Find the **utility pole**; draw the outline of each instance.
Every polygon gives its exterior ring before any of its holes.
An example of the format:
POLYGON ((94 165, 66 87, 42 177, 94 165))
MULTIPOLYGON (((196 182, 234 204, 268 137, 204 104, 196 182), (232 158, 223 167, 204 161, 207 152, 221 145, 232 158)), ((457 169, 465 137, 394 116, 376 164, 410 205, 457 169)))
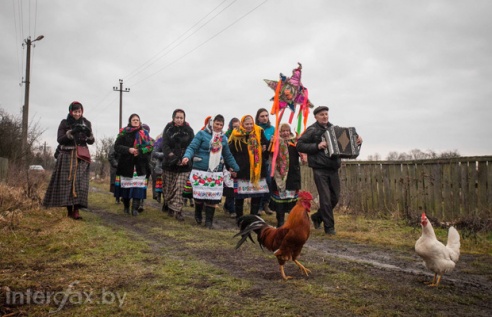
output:
POLYGON ((30 76, 30 64, 31 46, 33 42, 38 41, 45 37, 41 35, 31 42, 31 38, 29 37, 24 41, 27 47, 26 62, 26 75, 24 83, 25 83, 25 97, 23 109, 22 114, 23 112, 22 121, 22 138, 21 143, 22 155, 27 155, 27 147, 28 125, 29 101, 30 76))
POLYGON ((123 80, 121 79, 119 79, 119 84, 120 84, 119 88, 114 86, 113 89, 115 91, 119 91, 120 93, 119 112, 119 129, 123 128, 122 127, 122 100, 123 92, 129 92, 130 90, 130 88, 125 88, 123 91, 123 80))

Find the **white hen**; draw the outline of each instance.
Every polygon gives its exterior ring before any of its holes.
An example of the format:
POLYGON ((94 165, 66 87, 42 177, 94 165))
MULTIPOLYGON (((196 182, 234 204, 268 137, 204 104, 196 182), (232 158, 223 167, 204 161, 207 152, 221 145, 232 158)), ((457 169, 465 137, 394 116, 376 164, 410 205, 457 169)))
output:
POLYGON ((434 277, 430 286, 438 286, 443 274, 451 272, 459 258, 460 254, 460 236, 457 230, 452 225, 449 229, 448 233, 447 246, 437 240, 434 230, 431 224, 423 212, 421 218, 422 234, 421 236, 417 241, 415 245, 415 252, 424 260, 426 267, 434 273, 434 277))

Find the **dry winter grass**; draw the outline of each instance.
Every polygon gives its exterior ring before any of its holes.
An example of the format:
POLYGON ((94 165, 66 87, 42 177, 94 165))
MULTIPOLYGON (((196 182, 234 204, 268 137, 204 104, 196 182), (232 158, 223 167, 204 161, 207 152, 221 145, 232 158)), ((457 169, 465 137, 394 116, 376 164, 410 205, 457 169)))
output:
MULTIPOLYGON (((463 261, 473 256, 456 275, 444 278, 442 287, 435 289, 422 284, 429 276, 382 268, 368 262, 357 261, 351 250, 371 254, 384 253, 383 260, 396 266, 415 265, 413 247, 421 229, 390 220, 374 220, 346 215, 337 215, 337 236, 328 238, 319 231, 313 231, 300 259, 313 273, 307 278, 300 275, 292 264, 286 265, 286 272, 296 278, 287 282, 281 281, 275 258, 270 253, 262 252, 257 245, 248 244, 236 251, 233 235, 236 231, 231 220, 218 210, 215 231, 193 225, 191 208, 186 209, 186 222, 180 223, 161 212, 158 205, 149 200, 143 213, 136 218, 125 215, 107 192, 107 183, 93 183, 90 198, 91 211, 82 213, 84 221, 74 221, 66 217, 64 208, 42 209, 31 200, 26 200, 24 190, 0 185, 0 314, 11 316, 47 316, 56 312, 56 316, 353 316, 435 316, 464 315, 487 316, 491 309, 492 236, 480 233, 476 239, 462 240, 463 261), (460 281, 460 276, 470 272, 483 276, 489 284, 485 287, 460 281), (24 295, 24 302, 12 302, 14 292, 24 295), (41 297, 33 298, 35 292, 41 297), (47 294, 52 296, 48 302, 47 294)), ((436 231, 440 240, 446 240, 446 231, 441 229, 436 231)), ((274 216, 267 216, 266 220, 274 224, 274 216)))

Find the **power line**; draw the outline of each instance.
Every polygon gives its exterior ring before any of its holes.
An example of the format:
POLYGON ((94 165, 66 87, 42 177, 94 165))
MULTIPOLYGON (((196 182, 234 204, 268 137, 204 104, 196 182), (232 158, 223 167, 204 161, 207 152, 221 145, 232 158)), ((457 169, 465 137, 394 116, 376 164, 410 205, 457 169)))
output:
POLYGON ((186 40, 212 21, 219 15, 238 0, 235 0, 219 12, 209 20, 185 38, 175 46, 162 56, 158 56, 169 48, 186 34, 191 31, 194 27, 204 20, 225 2, 228 0, 225 0, 222 2, 208 13, 202 18, 183 33, 176 38, 176 39, 163 49, 160 51, 145 63, 139 67, 140 68, 147 64, 148 65, 138 71, 138 68, 123 78, 130 79, 134 77, 171 52, 186 40))
POLYGON ((169 67, 190 54, 216 37, 231 27, 250 14, 267 2, 270 0, 266 0, 261 3, 233 22, 226 27, 209 38, 197 46, 180 57, 171 62, 150 75, 135 83, 133 83, 133 86, 136 86, 141 83, 152 77, 158 73, 169 67))

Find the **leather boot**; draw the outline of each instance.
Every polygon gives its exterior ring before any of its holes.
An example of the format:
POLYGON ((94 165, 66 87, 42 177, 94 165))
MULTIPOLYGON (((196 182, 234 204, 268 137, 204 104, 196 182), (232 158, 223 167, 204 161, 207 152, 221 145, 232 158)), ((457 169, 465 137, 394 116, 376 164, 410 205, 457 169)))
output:
POLYGON ((73 211, 73 219, 78 220, 82 220, 82 218, 79 214, 79 208, 76 204, 76 206, 74 206, 73 211))
POLYGON ((67 208, 67 215, 68 217, 73 219, 74 218, 73 213, 73 208, 74 207, 70 206, 65 207, 67 208))
POLYGON ((197 202, 195 205, 195 220, 198 225, 201 225, 202 223, 202 219, 203 203, 198 204, 197 202))
POLYGON ((132 215, 134 216, 138 216, 139 211, 138 211, 140 204, 140 200, 138 199, 133 199, 132 210, 132 215))
POLYGON ((267 215, 272 215, 274 213, 269 207, 269 202, 265 202, 263 205, 263 209, 267 215))
POLYGON ((251 207, 250 213, 253 215, 258 215, 259 213, 260 205, 258 204, 253 204, 252 202, 251 207))
POLYGON ((124 198, 123 199, 124 211, 126 214, 130 214, 130 199, 124 198))
POLYGON ((139 201, 141 202, 140 203, 138 208, 138 212, 140 212, 140 213, 144 211, 144 199, 143 199, 139 201))
POLYGON ((181 211, 179 211, 175 213, 175 218, 179 221, 184 221, 184 218, 181 211))
POLYGON ((215 207, 211 206, 205 206, 205 227, 209 229, 212 229, 213 227, 213 220, 215 211, 215 207))
POLYGON ((276 210, 278 211, 276 213, 277 224, 277 228, 281 227, 284 224, 285 220, 284 221, 285 217, 285 212, 281 211, 276 210))
POLYGON ((169 208, 166 201, 164 201, 162 206, 161 211, 164 212, 169 211, 169 208))
POLYGON ((237 219, 242 216, 243 216, 244 202, 244 200, 236 199, 235 201, 235 205, 236 219, 237 219))

